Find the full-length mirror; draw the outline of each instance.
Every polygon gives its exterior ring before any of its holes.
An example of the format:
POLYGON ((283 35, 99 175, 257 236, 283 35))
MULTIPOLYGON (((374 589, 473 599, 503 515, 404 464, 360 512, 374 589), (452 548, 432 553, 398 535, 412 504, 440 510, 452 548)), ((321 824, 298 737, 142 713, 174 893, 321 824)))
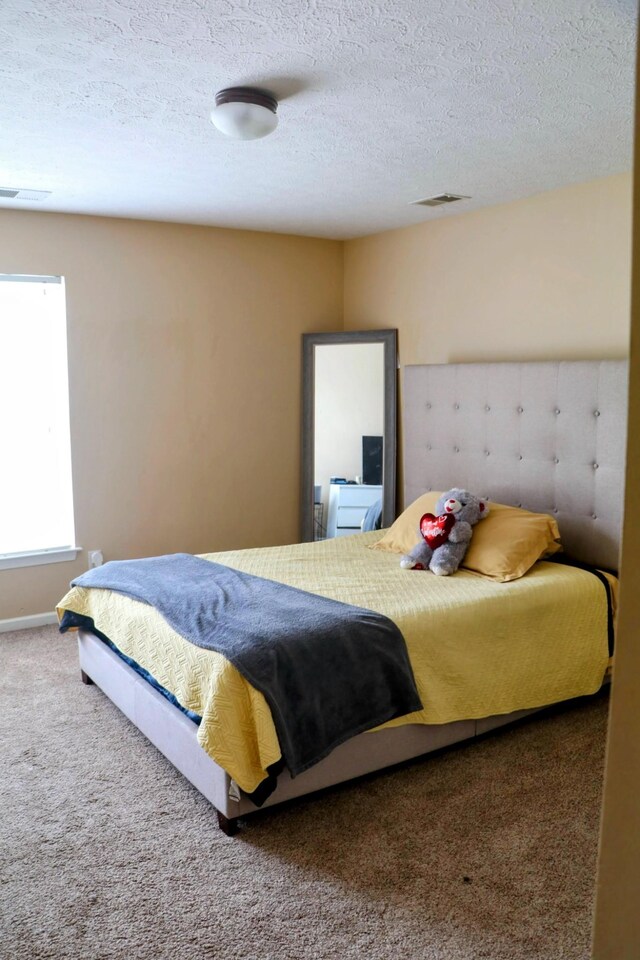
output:
POLYGON ((391 524, 395 514, 396 434, 396 330, 306 334, 303 339, 302 527, 302 540, 320 540, 354 533, 391 524))

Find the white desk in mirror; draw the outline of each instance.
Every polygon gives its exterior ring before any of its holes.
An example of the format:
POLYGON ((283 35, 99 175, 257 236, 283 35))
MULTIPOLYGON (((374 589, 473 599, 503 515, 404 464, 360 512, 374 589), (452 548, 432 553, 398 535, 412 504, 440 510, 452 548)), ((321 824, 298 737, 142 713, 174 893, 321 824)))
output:
POLYGON ((327 529, 326 534, 328 538, 347 535, 360 532, 367 510, 382 498, 382 485, 348 484, 330 484, 327 529))

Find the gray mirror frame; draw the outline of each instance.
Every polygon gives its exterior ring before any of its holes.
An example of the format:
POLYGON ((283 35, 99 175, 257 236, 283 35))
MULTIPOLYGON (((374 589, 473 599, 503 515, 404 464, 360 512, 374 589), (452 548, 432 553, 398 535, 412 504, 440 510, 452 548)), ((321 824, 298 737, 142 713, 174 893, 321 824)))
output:
POLYGON ((389 526, 395 518, 396 502, 397 400, 397 329, 302 334, 302 401, 301 472, 301 542, 313 541, 314 440, 315 414, 314 406, 315 386, 315 346, 331 344, 381 343, 384 347, 384 429, 382 526, 389 526))

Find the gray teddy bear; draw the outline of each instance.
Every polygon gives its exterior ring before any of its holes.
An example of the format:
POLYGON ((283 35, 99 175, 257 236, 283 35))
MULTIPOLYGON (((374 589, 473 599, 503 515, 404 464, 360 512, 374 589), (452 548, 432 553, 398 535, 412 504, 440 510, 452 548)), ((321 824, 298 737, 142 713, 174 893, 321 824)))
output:
POLYGON ((487 502, 462 489, 454 488, 441 495, 436 505, 436 515, 430 513, 424 514, 420 521, 419 530, 420 540, 409 554, 403 556, 400 562, 401 567, 407 569, 429 569, 436 575, 450 575, 456 571, 463 559, 472 536, 472 526, 489 514, 489 508, 487 502))

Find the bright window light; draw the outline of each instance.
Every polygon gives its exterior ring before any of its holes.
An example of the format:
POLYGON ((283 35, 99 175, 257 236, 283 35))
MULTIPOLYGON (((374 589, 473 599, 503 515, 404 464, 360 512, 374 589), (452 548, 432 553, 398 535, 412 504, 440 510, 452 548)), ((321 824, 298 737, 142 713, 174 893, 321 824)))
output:
POLYGON ((73 508, 69 422, 65 293, 63 277, 17 276, 0 274, 0 560, 3 556, 74 547, 75 542, 73 508))

